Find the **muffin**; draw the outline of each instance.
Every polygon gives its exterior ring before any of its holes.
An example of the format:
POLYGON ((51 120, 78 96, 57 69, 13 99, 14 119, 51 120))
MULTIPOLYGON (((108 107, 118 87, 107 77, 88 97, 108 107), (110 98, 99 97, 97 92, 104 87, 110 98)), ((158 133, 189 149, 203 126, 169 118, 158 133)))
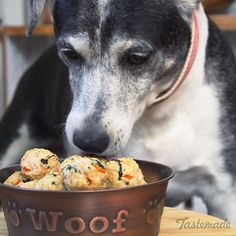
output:
POLYGON ((110 187, 113 188, 117 188, 130 187, 139 185, 146 184, 144 177, 140 168, 136 161, 131 158, 121 158, 119 159, 110 161, 106 163, 106 167, 111 185, 110 187))
POLYGON ((69 190, 92 190, 107 189, 110 185, 107 171, 105 167, 99 159, 95 158, 83 157, 77 157, 73 159, 75 160, 66 160, 61 165, 64 178, 64 184, 66 189, 69 190))
POLYGON ((33 149, 26 152, 21 161, 21 171, 23 175, 32 180, 38 180, 42 178, 47 174, 53 172, 57 172, 59 171, 60 163, 58 157, 54 154, 48 150, 44 149, 33 149))
POLYGON ((56 190, 61 191, 59 190, 64 190, 63 180, 63 176, 58 172, 51 172, 53 173, 48 173, 48 174, 38 181, 34 187, 35 189, 44 190, 56 190))

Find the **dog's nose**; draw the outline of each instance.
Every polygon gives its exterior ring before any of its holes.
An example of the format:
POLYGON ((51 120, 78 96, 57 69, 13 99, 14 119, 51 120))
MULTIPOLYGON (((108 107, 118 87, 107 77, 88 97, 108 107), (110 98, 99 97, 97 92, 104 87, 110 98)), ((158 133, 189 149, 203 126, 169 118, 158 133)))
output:
POLYGON ((82 131, 76 130, 73 135, 73 143, 79 148, 83 151, 86 152, 90 153, 99 154, 103 152, 108 148, 109 144, 109 137, 107 133, 103 131, 104 132, 99 131, 99 129, 93 128, 89 129, 87 129, 82 131))

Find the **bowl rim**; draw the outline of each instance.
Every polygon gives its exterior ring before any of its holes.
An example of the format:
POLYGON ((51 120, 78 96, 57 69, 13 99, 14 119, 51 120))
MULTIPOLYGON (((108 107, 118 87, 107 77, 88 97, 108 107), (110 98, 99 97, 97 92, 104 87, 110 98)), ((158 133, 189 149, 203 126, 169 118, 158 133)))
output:
MULTIPOLYGON (((72 191, 62 190, 58 191, 56 190, 42 190, 34 189, 20 188, 2 183, 0 183, 0 188, 4 189, 30 193, 43 193, 70 194, 96 194, 103 193, 116 192, 127 191, 152 187, 154 186, 163 184, 163 183, 167 182, 175 176, 175 172, 173 168, 167 165, 155 162, 148 161, 142 160, 135 160, 139 163, 150 164, 157 165, 161 168, 164 168, 170 171, 170 172, 169 176, 159 181, 154 182, 140 185, 131 187, 121 188, 110 189, 94 190, 78 190, 72 191)), ((20 164, 16 164, 18 165, 14 165, 0 169, 0 172, 4 171, 4 170, 13 168, 20 167, 20 164)))

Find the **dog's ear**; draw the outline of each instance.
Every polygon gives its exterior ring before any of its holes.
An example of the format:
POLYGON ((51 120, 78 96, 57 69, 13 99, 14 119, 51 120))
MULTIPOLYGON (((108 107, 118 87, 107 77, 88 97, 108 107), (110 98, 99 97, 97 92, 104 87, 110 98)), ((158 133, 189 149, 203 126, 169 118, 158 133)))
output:
POLYGON ((185 7, 193 9, 197 9, 199 6, 199 4, 204 0, 176 0, 178 1, 178 5, 181 7, 185 7))
POLYGON ((28 30, 28 36, 31 36, 36 25, 39 20, 42 13, 47 2, 47 0, 30 0, 31 14, 31 19, 30 24, 28 30))

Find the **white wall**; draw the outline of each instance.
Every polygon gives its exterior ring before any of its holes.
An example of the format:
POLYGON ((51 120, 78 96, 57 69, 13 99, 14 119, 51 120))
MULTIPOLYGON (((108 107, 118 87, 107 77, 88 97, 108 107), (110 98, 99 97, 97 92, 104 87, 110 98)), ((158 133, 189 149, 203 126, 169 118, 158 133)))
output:
POLYGON ((7 84, 7 104, 10 104, 15 92, 17 86, 19 81, 26 69, 30 67, 36 60, 48 47, 54 43, 54 38, 50 37, 42 36, 43 37, 36 36, 28 38, 23 36, 21 37, 12 37, 6 40, 7 62, 8 65, 12 65, 7 68, 6 73, 8 79, 7 84))
MULTIPOLYGON (((38 57, 54 41, 52 37, 34 37, 30 38, 22 37, 12 37, 6 40, 7 56, 7 60, 6 60, 9 65, 15 65, 12 67, 7 67, 8 69, 6 72, 8 80, 7 81, 7 91, 8 97, 6 98, 8 103, 10 102, 14 93, 15 89, 22 74, 27 67, 35 61, 38 57)), ((0 17, 3 21, 3 26, 18 26, 27 25, 29 18, 29 0, 0 0, 0 17)), ((3 113, 3 90, 2 53, 2 45, 0 40, 0 119, 3 113)))
MULTIPOLYGON (((234 51, 234 52, 236 56, 236 31, 234 32, 229 32, 225 33, 226 38, 227 38, 231 45, 234 51)), ((235 16, 236 12, 236 1, 234 1, 234 2, 228 11, 229 14, 234 14, 235 16)))
POLYGON ((3 83, 2 68, 2 50, 1 41, 0 44, 0 119, 3 113, 3 83))
POLYGON ((0 1, 0 20, 2 18, 3 14, 3 1, 0 1))
POLYGON ((1 0, 1 4, 0 7, 2 12, 2 16, 4 25, 24 25, 26 17, 25 16, 25 3, 30 1, 20 0, 1 0))
MULTIPOLYGON (((2 68, 2 44, 0 39, 0 118, 1 118, 3 111, 3 83, 2 68)), ((0 19, 1 21, 3 15, 3 11, 2 4, 3 6, 3 1, 0 1, 0 19)))
MULTIPOLYGON (((223 34, 225 35, 227 39, 230 43, 234 51, 234 52, 236 56, 236 31, 234 32, 227 32, 223 34)), ((229 14, 236 14, 236 1, 234 1, 234 2, 231 6, 227 11, 229 14)))

